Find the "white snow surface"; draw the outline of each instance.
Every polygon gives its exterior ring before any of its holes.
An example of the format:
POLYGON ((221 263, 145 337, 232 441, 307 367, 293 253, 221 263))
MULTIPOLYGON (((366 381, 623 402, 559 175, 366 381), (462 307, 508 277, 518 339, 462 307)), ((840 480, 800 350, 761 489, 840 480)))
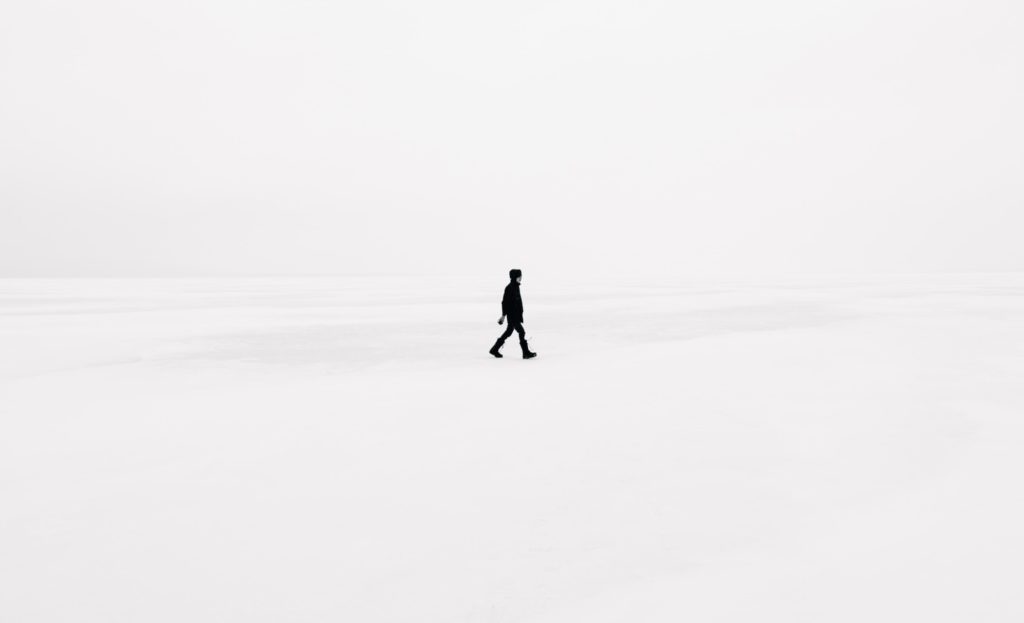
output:
POLYGON ((1018 622, 1024 620, 1024 274, 681 281, 646 285, 616 283, 558 286, 526 275, 523 286, 527 334, 538 359, 522 361, 513 336, 499 361, 486 353, 498 334, 502 279, 375 277, 159 280, 0 280, 0 619, 6 623, 67 622, 681 622, 1018 622))

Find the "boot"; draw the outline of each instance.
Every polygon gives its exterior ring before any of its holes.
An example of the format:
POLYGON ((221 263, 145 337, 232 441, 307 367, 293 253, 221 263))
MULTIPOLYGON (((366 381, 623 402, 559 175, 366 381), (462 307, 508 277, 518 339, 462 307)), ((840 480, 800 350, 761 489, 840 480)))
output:
POLYGON ((522 350, 522 355, 524 359, 528 359, 536 357, 537 353, 530 351, 526 340, 521 340, 520 343, 522 350))
POLYGON ((489 353, 493 355, 494 357, 498 358, 502 358, 503 356, 499 351, 503 345, 504 341, 499 338, 491 349, 490 349, 489 353))

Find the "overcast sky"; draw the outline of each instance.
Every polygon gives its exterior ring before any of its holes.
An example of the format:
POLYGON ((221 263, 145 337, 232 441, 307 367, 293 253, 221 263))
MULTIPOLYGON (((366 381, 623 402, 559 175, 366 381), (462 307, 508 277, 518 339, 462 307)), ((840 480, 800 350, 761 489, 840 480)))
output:
POLYGON ((0 3, 0 276, 316 274, 504 271, 513 264, 529 273, 662 274, 1024 270, 1024 4, 1018 0, 818 0, 665 2, 580 0, 533 2, 226 0, 125 1, 15 0, 0 3))

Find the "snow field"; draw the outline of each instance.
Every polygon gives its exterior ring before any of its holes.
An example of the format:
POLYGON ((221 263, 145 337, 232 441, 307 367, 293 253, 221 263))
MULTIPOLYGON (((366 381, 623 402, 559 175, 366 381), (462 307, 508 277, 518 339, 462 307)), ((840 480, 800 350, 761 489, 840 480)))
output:
POLYGON ((522 361, 513 337, 500 361, 485 354, 498 332, 500 283, 389 278, 218 280, 8 280, 0 282, 0 554, 0 618, 6 621, 527 621, 1019 621, 1024 615, 1021 597, 1024 503, 1019 481, 1024 424, 1024 279, 1019 275, 948 276, 557 287, 523 280, 527 334, 539 359, 522 361))

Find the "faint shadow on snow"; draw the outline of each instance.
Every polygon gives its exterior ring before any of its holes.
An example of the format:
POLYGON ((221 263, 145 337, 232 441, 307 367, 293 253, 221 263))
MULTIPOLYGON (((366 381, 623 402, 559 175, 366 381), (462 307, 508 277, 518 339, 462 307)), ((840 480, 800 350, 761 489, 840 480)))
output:
POLYGON ((347 369, 360 368, 383 363, 449 358, 460 350, 452 346, 464 326, 456 323, 411 324, 395 323, 366 323, 362 324, 319 324, 217 335, 189 340, 180 344, 176 353, 154 359, 169 363, 178 362, 233 362, 287 366, 306 365, 322 365, 347 369))

